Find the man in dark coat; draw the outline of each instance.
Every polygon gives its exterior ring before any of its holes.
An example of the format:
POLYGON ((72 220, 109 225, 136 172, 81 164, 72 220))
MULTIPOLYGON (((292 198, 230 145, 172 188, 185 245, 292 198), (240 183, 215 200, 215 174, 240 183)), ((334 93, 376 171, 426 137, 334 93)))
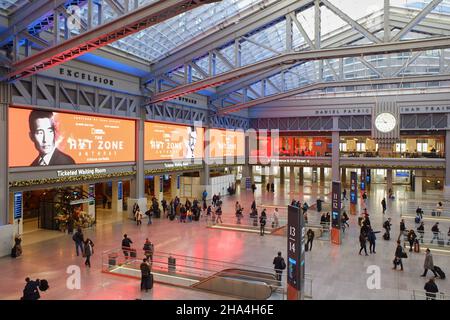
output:
POLYGON ((397 269, 397 265, 400 265, 401 268, 400 271, 403 271, 403 266, 402 262, 403 254, 403 248, 402 248, 400 240, 398 240, 397 243, 397 249, 396 247, 394 262, 393 260, 394 265, 393 269, 395 270, 397 269))
POLYGON ((425 284, 424 289, 426 292, 427 300, 435 300, 436 298, 436 293, 440 292, 434 280, 434 278, 432 278, 425 284))
POLYGON ((151 269, 149 264, 147 258, 144 258, 143 261, 140 266, 141 274, 141 290, 146 290, 147 293, 149 288, 150 290, 151 288, 151 283, 150 285, 151 279, 150 280, 151 274, 151 269))
POLYGON ((29 280, 31 279, 27 277, 25 280, 26 284, 23 290, 23 296, 20 300, 37 300, 40 298, 40 294, 38 289, 39 287, 39 278, 35 281, 29 280))
POLYGON ((273 261, 274 267, 276 274, 277 280, 279 281, 279 285, 281 285, 282 275, 283 271, 286 267, 286 264, 283 257, 282 256, 281 252, 278 252, 278 254, 274 259, 273 261))

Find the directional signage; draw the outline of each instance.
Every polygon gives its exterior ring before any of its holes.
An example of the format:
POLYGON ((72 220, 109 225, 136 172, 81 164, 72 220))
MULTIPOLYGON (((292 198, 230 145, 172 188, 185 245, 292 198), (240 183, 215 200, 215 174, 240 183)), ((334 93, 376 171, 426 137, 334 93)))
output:
POLYGON ((288 251, 288 261, 287 265, 288 275, 288 284, 293 288, 300 292, 301 296, 304 292, 305 257, 304 247, 305 245, 304 241, 305 237, 304 217, 300 210, 300 208, 292 206, 288 206, 288 251))

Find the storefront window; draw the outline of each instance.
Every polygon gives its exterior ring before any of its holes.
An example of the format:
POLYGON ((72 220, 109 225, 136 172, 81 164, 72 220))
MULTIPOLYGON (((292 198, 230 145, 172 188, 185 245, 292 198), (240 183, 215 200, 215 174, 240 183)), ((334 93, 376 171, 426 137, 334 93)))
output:
POLYGON ((339 150, 345 152, 347 151, 347 144, 345 143, 340 143, 339 146, 339 150))
POLYGON ((428 152, 428 142, 423 142, 425 141, 418 140, 417 143, 417 151, 420 152, 428 152))
POLYGON ((396 143, 396 150, 394 151, 399 152, 406 152, 406 143, 396 143))
POLYGON ((357 151, 360 152, 365 152, 366 150, 366 144, 364 143, 357 143, 356 148, 357 146, 357 151))

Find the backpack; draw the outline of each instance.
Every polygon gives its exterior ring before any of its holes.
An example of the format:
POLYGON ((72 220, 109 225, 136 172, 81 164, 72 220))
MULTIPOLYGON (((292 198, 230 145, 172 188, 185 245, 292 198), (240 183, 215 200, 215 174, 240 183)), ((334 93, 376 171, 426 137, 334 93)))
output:
POLYGON ((283 258, 281 261, 281 268, 282 270, 286 269, 286 264, 283 258))

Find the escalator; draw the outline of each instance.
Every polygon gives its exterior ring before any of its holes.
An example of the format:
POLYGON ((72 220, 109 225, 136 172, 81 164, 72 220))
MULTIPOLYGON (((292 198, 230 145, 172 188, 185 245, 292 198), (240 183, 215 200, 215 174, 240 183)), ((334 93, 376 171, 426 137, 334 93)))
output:
POLYGON ((274 274, 263 272, 240 269, 225 269, 191 286, 196 289, 207 291, 214 293, 232 296, 244 299, 257 300, 265 300, 270 298, 275 291, 279 288, 279 284, 274 274))

